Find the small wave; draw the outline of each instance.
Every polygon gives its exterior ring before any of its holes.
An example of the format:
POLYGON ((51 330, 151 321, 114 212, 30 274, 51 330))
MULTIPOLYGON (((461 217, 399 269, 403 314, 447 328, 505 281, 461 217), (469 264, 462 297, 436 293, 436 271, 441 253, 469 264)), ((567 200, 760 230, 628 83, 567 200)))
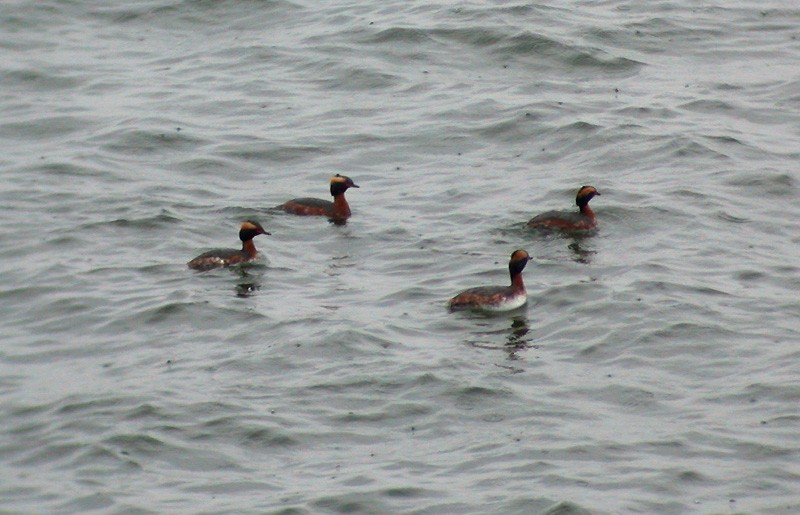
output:
POLYGON ((21 121, 17 121, 0 124, 0 137, 11 140, 36 140, 60 138, 83 130, 89 124, 88 120, 79 117, 67 116, 49 116, 21 121))
POLYGON ((203 139, 188 135, 181 128, 172 123, 169 129, 164 128, 159 130, 126 128, 116 129, 96 136, 92 139, 96 142, 101 144, 101 148, 108 152, 132 155, 148 155, 193 149, 208 142, 203 139))
POLYGON ((428 30, 404 27, 393 27, 381 31, 365 39, 364 43, 371 44, 382 44, 386 43, 390 44, 401 43, 413 43, 417 44, 427 42, 433 42, 434 40, 428 30))
POLYGON ((658 354, 668 351, 670 358, 683 353, 691 355, 704 356, 714 346, 712 338, 720 338, 723 334, 732 340, 742 337, 742 334, 715 323, 675 322, 664 327, 649 331, 637 339, 637 343, 645 344, 650 347, 658 354), (668 348, 661 351, 656 351, 659 345, 664 345, 669 343, 668 348))
POLYGON ((56 178, 62 179, 70 177, 75 178, 83 177, 103 179, 111 179, 115 176, 106 169, 85 164, 86 163, 77 164, 66 162, 49 162, 41 165, 37 165, 35 170, 48 176, 52 176, 56 178))
POLYGON ((738 173, 732 178, 727 181, 728 185, 746 189, 749 194, 755 197, 766 198, 775 198, 796 197, 798 188, 797 180, 791 175, 785 172, 769 171, 763 171, 759 174, 745 173, 738 173))
POLYGON ((393 420, 413 419, 431 414, 434 410, 431 406, 425 403, 395 403, 388 403, 385 407, 372 411, 362 409, 357 412, 352 411, 331 417, 340 424, 370 423, 387 423, 393 420))
MULTIPOLYGON (((132 330, 141 326, 183 324, 187 327, 197 328, 207 326, 211 332, 219 324, 232 324, 235 320, 241 322, 246 321, 253 322, 264 319, 266 316, 251 311, 228 308, 214 308, 213 317, 209 315, 207 303, 202 301, 189 301, 185 302, 172 302, 164 303, 155 307, 146 307, 125 315, 119 316, 101 327, 108 332, 132 330)), ((213 280, 211 276, 203 276, 213 280)))
POLYGON ((113 496, 105 493, 96 492, 81 496, 79 495, 67 502, 58 505, 54 511, 66 513, 84 513, 96 511, 105 511, 117 504, 113 496))
POLYGON ((458 43, 465 43, 477 47, 484 47, 488 48, 497 44, 506 38, 505 34, 482 27, 468 27, 455 29, 450 28, 444 29, 435 29, 430 33, 437 38, 458 43))
MULTIPOLYGON (((664 107, 640 106, 627 106, 616 110, 617 114, 627 116, 639 122, 647 119, 670 120, 678 117, 682 114, 675 109, 664 107)), ((643 127, 642 123, 632 124, 633 128, 643 127)))
POLYGON ((304 8, 296 3, 285 0, 242 0, 223 2, 196 0, 179 0, 175 2, 167 2, 168 5, 158 5, 154 6, 150 3, 145 3, 140 6, 125 4, 110 4, 92 9, 91 14, 95 18, 119 24, 128 24, 141 22, 150 27, 154 25, 166 27, 173 29, 177 25, 184 25, 207 24, 213 21, 227 26, 239 19, 252 17, 254 11, 275 17, 285 11, 299 11, 304 8))
POLYGON ((742 217, 738 217, 729 213, 725 211, 717 211, 716 216, 721 220, 732 223, 737 224, 744 224, 752 222, 752 220, 748 218, 742 217))
POLYGON ((275 448, 290 447, 300 443, 297 438, 288 434, 274 425, 266 422, 259 423, 247 422, 245 418, 238 416, 224 416, 208 420, 197 426, 192 426, 187 429, 188 437, 194 441, 218 440, 222 437, 234 440, 237 444, 250 448, 275 448))
POLYGON ((730 113, 738 110, 736 107, 725 101, 721 100, 714 100, 702 99, 685 103, 678 106, 677 108, 696 112, 712 114, 730 113))
POLYGON ((16 87, 23 88, 28 91, 37 91, 46 92, 66 90, 73 90, 83 84, 85 80, 67 74, 33 69, 17 69, 19 70, 4 71, 3 80, 5 89, 10 90, 16 87))
POLYGON ((583 507, 578 503, 567 501, 562 501, 553 505, 541 512, 541 515, 591 515, 596 512, 583 507))
POLYGON ((163 211, 157 215, 148 216, 139 218, 120 218, 89 223, 79 226, 79 230, 93 230, 99 228, 104 228, 110 226, 121 228, 142 229, 144 230, 168 227, 173 227, 177 224, 183 221, 179 218, 172 215, 165 211, 163 211))
POLYGON ((245 146, 237 145, 233 146, 229 145, 218 147, 217 153, 228 158, 246 161, 259 161, 281 163, 306 162, 313 159, 331 153, 330 149, 321 146, 280 144, 264 142, 260 143, 249 143, 245 146))
POLYGON ((150 462, 154 460, 165 462, 179 470, 190 471, 200 471, 212 469, 220 469, 237 470, 239 467, 235 461, 221 452, 202 447, 178 446, 170 443, 165 439, 142 433, 121 433, 109 437, 103 440, 103 445, 122 454, 137 462, 150 462))
POLYGON ((576 51, 565 59, 567 63, 579 68, 599 68, 607 72, 614 72, 618 71, 625 72, 633 72, 638 70, 644 63, 631 59, 619 57, 609 57, 604 51, 597 49, 590 51, 576 51))
POLYGON ((333 90, 366 91, 389 89, 401 84, 401 79, 399 76, 374 69, 350 66, 345 69, 338 71, 331 76, 321 79, 317 79, 316 82, 325 88, 333 90))
POLYGON ((651 149, 651 155, 663 155, 668 162, 676 159, 685 160, 691 158, 698 158, 702 157, 727 160, 732 159, 726 154, 718 151, 703 143, 701 138, 694 138, 686 136, 669 136, 656 138, 651 149))
POLYGON ((527 32, 508 38, 502 38, 502 43, 498 41, 493 53, 501 59, 514 59, 534 56, 552 59, 574 68, 600 68, 605 71, 618 72, 633 72, 638 70, 644 63, 628 58, 611 56, 601 49, 569 45, 536 33, 527 32))

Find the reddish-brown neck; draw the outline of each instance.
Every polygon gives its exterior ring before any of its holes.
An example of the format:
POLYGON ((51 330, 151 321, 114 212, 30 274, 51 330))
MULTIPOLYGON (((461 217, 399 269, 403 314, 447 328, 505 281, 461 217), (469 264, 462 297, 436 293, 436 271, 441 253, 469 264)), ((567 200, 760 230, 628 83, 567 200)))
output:
POLYGON ((246 253, 250 259, 256 258, 257 252, 256 248, 252 239, 242 241, 242 251, 246 253))
POLYGON ((519 273, 511 275, 511 285, 512 289, 516 292, 525 291, 525 287, 523 281, 521 270, 519 273))
POLYGON ((346 218, 350 216, 351 212, 348 204, 343 193, 340 194, 336 195, 335 194, 333 203, 334 207, 334 213, 336 217, 341 218, 346 218))
POLYGON ((588 204, 587 204, 580 207, 580 212, 584 215, 589 217, 593 219, 595 218, 595 215, 591 209, 588 204))

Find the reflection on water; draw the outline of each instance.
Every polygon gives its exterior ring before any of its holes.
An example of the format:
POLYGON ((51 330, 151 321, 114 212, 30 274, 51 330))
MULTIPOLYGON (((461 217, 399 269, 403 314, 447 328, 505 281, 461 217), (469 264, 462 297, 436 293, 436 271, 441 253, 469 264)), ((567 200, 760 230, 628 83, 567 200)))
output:
POLYGON ((247 267, 241 266, 236 268, 235 273, 239 276, 240 282, 235 287, 235 293, 237 297, 242 297, 244 298, 253 296, 260 290, 261 286, 260 278, 261 274, 254 274, 249 270, 263 268, 256 265, 247 267))
POLYGON ((568 248, 572 251, 573 255, 572 259, 576 262, 584 264, 590 264, 592 256, 596 253, 596 251, 587 249, 583 243, 584 237, 574 238, 573 242, 568 245, 568 248))
POLYGON ((525 337, 530 330, 526 318, 522 316, 512 318, 511 330, 507 336, 506 348, 511 347, 518 349, 523 349, 528 347, 529 339, 525 337))
POLYGON ((520 359, 519 352, 532 348, 537 349, 538 345, 531 344, 532 338, 527 336, 530 330, 526 315, 518 315, 511 318, 511 327, 494 330, 490 330, 476 333, 479 339, 472 341, 467 341, 471 346, 485 349, 502 350, 506 352, 509 360, 516 360, 520 359), (504 336, 504 341, 501 344, 499 336, 504 336))
POLYGON ((340 276, 345 271, 354 267, 356 263, 349 255, 341 255, 337 256, 332 256, 331 261, 327 267, 326 272, 329 276, 334 277, 340 276))
POLYGON ((256 282, 248 282, 242 283, 236 285, 235 292, 236 290, 236 296, 241 297, 249 297, 254 295, 260 288, 260 283, 256 282))
POLYGON ((593 256, 597 252, 591 249, 589 243, 592 237, 598 233, 596 229, 581 231, 565 231, 556 229, 539 227, 533 228, 525 225, 524 229, 537 235, 541 240, 551 242, 565 240, 569 241, 567 247, 570 252, 570 257, 573 261, 584 264, 590 264, 593 256))

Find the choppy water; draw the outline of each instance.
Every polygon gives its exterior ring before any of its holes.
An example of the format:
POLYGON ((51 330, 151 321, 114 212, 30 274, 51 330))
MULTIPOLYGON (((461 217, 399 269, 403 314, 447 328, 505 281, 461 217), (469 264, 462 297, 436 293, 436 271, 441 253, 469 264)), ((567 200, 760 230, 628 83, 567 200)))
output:
POLYGON ((4 511, 26 513, 800 513, 800 224, 798 162, 800 151, 800 9, 793 2, 752 0, 712 6, 688 1, 436 2, 178 1, 122 2, 8 1, 0 11, 0 292, 0 505, 4 511), (526 309, 498 317, 446 312, 445 300, 464 287, 507 282, 506 262, 514 248, 525 248, 536 258, 524 272, 531 298, 526 309), (594 184, 603 194, 592 202, 602 227, 596 235, 580 239, 532 233, 523 224, 538 211, 570 207, 581 184, 594 184), (345 226, 273 213, 269 208, 296 196, 326 196, 328 176, 345 172, 362 186, 348 193, 354 215, 345 226), (192 273, 184 263, 208 247, 235 246, 239 220, 253 217, 274 234, 256 239, 265 261, 247 269, 192 273))

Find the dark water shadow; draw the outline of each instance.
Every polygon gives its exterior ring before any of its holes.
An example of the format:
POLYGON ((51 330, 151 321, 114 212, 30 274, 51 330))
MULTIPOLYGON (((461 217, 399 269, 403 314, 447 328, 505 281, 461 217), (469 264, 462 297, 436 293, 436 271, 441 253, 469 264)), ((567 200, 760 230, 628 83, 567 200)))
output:
MULTIPOLYGON (((503 327, 499 329, 491 329, 475 333, 476 339, 465 342, 475 348, 494 350, 500 350, 506 353, 508 361, 516 361, 522 359, 519 354, 529 349, 539 349, 538 345, 532 343, 533 339, 529 336, 530 328, 526 315, 520 313, 510 317, 510 327, 503 327)), ((497 316, 481 325, 496 325, 497 316)), ((511 367, 513 372, 522 372, 518 368, 511 367)))
POLYGON ((526 248, 534 257, 542 247, 558 249, 562 243, 566 241, 570 259, 580 264, 590 264, 596 252, 591 245, 591 241, 598 232, 598 228, 587 230, 571 231, 549 228, 532 228, 525 222, 518 222, 504 228, 499 228, 495 232, 503 240, 499 242, 515 245, 520 248, 526 248))
POLYGON ((577 263, 586 264, 590 264, 593 256, 596 252, 592 247, 591 242, 592 238, 598 233, 597 229, 578 231, 569 231, 541 228, 531 228, 526 226, 527 232, 536 236, 540 241, 553 242, 567 242, 567 248, 570 252, 570 258, 577 263))
POLYGON ((193 272, 199 276, 209 279, 219 280, 222 274, 233 274, 237 279, 236 284, 233 289, 234 293, 237 297, 252 297, 260 290, 262 277, 266 269, 268 268, 266 264, 256 263, 245 263, 227 267, 219 267, 203 270, 193 270, 193 272))
POLYGON ((237 276, 238 280, 234 288, 235 296, 242 298, 247 298, 255 296, 261 288, 261 280, 267 268, 266 264, 251 263, 247 263, 230 268, 230 270, 237 276))
POLYGON ((235 289, 235 293, 237 297, 244 298, 255 296, 261 287, 260 283, 256 282, 244 282, 236 285, 235 289))
POLYGON ((590 245, 586 244, 584 235, 579 237, 574 237, 571 243, 568 244, 568 248, 572 253, 572 257, 573 261, 583 264, 590 264, 593 256, 598 252, 592 249, 590 245))
POLYGON ((263 208, 256 211, 276 217, 296 218, 319 219, 324 219, 332 225, 343 226, 347 225, 348 218, 330 217, 315 215, 300 215, 286 212, 278 206, 263 208))

